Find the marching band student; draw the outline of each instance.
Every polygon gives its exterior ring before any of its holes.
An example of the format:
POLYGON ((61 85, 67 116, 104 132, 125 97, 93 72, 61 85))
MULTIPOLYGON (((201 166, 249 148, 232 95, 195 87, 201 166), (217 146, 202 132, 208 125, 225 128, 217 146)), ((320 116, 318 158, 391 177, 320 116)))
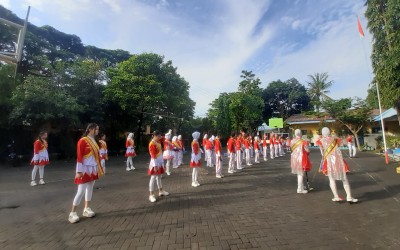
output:
POLYGON ((106 135, 103 133, 101 133, 99 137, 100 138, 99 143, 100 150, 99 148, 101 163, 103 169, 104 174, 106 171, 105 165, 105 161, 108 160, 108 151, 106 141, 106 135))
POLYGON ((154 185, 156 181, 159 192, 159 196, 167 196, 170 194, 163 190, 162 186, 161 175, 165 172, 163 155, 161 142, 162 136, 160 132, 156 130, 153 133, 152 139, 148 146, 151 159, 149 164, 148 173, 150 177, 149 186, 149 202, 156 202, 156 198, 154 194, 154 185))
POLYGON ((205 143, 205 151, 206 149, 205 153, 207 157, 207 167, 211 167, 213 166, 212 163, 212 155, 213 143, 213 139, 215 139, 211 136, 208 140, 205 141, 206 145, 205 143))
POLYGON ((78 185, 78 189, 73 201, 72 208, 68 218, 70 223, 75 223, 80 220, 76 212, 76 209, 79 205, 84 195, 85 197, 85 204, 82 216, 90 218, 95 216, 95 214, 89 206, 92 196, 95 181, 104 175, 103 169, 100 162, 100 151, 98 143, 95 138, 97 135, 100 127, 94 123, 90 123, 87 127, 83 136, 77 143, 77 158, 76 171, 74 183, 78 185))
POLYGON ((181 149, 179 144, 177 140, 178 140, 178 138, 177 136, 173 136, 172 141, 172 150, 173 158, 172 160, 173 164, 173 168, 178 168, 179 166, 179 152, 181 149))
POLYGON ((204 161, 207 162, 208 156, 206 148, 206 146, 208 139, 208 135, 206 134, 204 134, 202 142, 202 145, 204 153, 204 161))
POLYGON ((46 140, 48 135, 46 131, 41 131, 38 136, 38 138, 34 143, 34 155, 31 161, 31 165, 33 165, 32 176, 30 185, 32 186, 36 186, 37 184, 35 180, 37 172, 38 169, 39 171, 39 176, 40 178, 39 183, 40 185, 44 185, 45 183, 43 179, 44 177, 44 167, 49 164, 49 158, 47 148, 48 148, 48 144, 46 140))
MULTIPOLYGON (((236 139, 235 141, 236 159, 236 166, 237 170, 239 170, 243 169, 242 164, 242 151, 241 153, 242 147, 242 134, 238 134, 236 139)), ((227 173, 234 173, 235 171, 236 170, 232 170, 231 172, 227 171, 229 172, 227 173)))
POLYGON ((247 136, 244 140, 245 154, 246 160, 246 164, 247 166, 251 166, 252 164, 251 165, 250 150, 250 136, 247 136))
POLYGON ((270 147, 270 158, 273 159, 274 159, 275 152, 274 143, 274 134, 272 133, 271 132, 269 141, 270 147))
POLYGON ((285 154, 283 149, 284 147, 284 142, 282 136, 278 136, 278 146, 279 156, 281 157, 285 155, 283 154, 285 154))
POLYGON ((291 141, 291 140, 289 136, 286 138, 286 145, 285 143, 286 147, 286 151, 288 152, 291 152, 291 147, 290 149, 291 141))
POLYGON ((349 151, 349 156, 350 158, 354 158, 356 154, 356 150, 354 138, 354 135, 351 135, 349 134, 346 140, 347 142, 348 147, 349 151))
POLYGON ((132 159, 136 156, 135 150, 135 143, 133 137, 134 137, 134 133, 129 133, 126 142, 126 150, 125 157, 127 158, 126 165, 127 166, 126 171, 136 170, 135 169, 135 167, 133 165, 132 159))
POLYGON ((255 136, 254 139, 254 143, 255 159, 255 163, 260 163, 259 159, 260 155, 259 139, 258 136, 255 136))
POLYGON ((214 146, 216 158, 216 176, 217 178, 221 178, 225 177, 222 175, 222 149, 220 140, 220 136, 218 133, 214 141, 214 146))
POLYGON ((331 201, 338 202, 342 201, 337 192, 336 180, 340 180, 343 182, 343 186, 346 192, 347 196, 346 200, 350 203, 355 203, 359 200, 352 197, 351 192, 350 185, 346 173, 350 171, 347 164, 344 160, 341 152, 339 148, 341 142, 340 138, 330 135, 330 131, 328 127, 323 127, 322 132, 321 146, 323 149, 323 163, 320 168, 320 172, 322 172, 329 177, 330 187, 334 196, 333 200, 331 201))
POLYGON ((173 147, 173 145, 170 140, 171 140, 172 130, 169 130, 169 132, 165 134, 164 139, 164 143, 163 141, 164 146, 163 159, 166 160, 166 171, 167 175, 169 175, 171 174, 170 169, 171 164, 174 157, 172 149, 173 147))
POLYGON ((310 171, 312 166, 310 161, 308 157, 309 153, 308 142, 302 139, 302 134, 300 129, 295 129, 295 138, 291 142, 291 165, 292 173, 297 175, 297 193, 305 195, 309 191, 304 189, 304 183, 303 181, 304 173, 310 171))
POLYGON ((215 137, 213 134, 211 137, 211 142, 212 146, 211 151, 211 165, 212 167, 216 165, 216 159, 215 144, 215 137))
POLYGON ((183 163, 183 153, 185 150, 184 143, 182 139, 182 136, 180 135, 178 135, 178 141, 177 139, 180 149, 178 153, 178 166, 182 165, 183 163))
POLYGON ((193 140, 191 144, 192 154, 191 152, 191 157, 190 166, 193 170, 192 171, 192 187, 196 187, 200 186, 199 182, 198 181, 198 168, 201 167, 202 163, 201 162, 201 153, 200 146, 198 142, 199 136, 200 138, 200 133, 196 131, 192 134, 193 140))
POLYGON ((264 161, 267 161, 268 160, 267 151, 267 133, 264 133, 262 142, 263 152, 263 157, 264 161))
POLYGON ((229 160, 228 173, 233 173, 234 169, 234 167, 236 164, 236 156, 235 143, 235 139, 236 135, 233 131, 227 143, 227 148, 229 160))
POLYGON ((274 145, 275 153, 275 157, 277 157, 282 156, 279 154, 280 142, 278 136, 278 134, 274 134, 274 145))

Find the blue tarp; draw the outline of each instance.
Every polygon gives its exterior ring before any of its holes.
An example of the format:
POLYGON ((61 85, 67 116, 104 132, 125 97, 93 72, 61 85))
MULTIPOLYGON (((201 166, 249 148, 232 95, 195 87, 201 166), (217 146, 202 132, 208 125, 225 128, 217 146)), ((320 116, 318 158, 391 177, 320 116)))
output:
MULTIPOLYGON (((390 108, 392 109, 389 109, 383 112, 382 115, 383 119, 392 118, 390 117, 397 116, 397 113, 395 109, 394 108, 390 108)), ((374 116, 373 121, 379 122, 381 120, 381 116, 379 115, 375 117, 374 116)))

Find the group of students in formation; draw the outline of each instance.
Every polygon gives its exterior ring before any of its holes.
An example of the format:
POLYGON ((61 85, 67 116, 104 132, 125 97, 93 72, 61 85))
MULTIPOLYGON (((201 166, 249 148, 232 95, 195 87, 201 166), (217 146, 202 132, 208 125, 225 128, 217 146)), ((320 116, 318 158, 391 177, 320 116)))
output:
MULTIPOLYGON (((304 177, 312 167, 309 157, 308 141, 303 139, 301 130, 296 129, 292 141, 288 138, 284 139, 277 134, 272 133, 270 137, 265 133, 261 139, 257 136, 253 137, 243 132, 237 133, 232 133, 227 142, 228 173, 232 174, 244 168, 243 160, 246 166, 252 166, 251 158, 254 158, 254 163, 260 163, 260 155, 264 161, 268 161, 267 149, 269 148, 270 159, 284 156, 286 151, 291 153, 291 172, 297 175, 297 193, 302 194, 308 193, 309 187, 304 186, 304 177)), ((85 195, 85 203, 83 211, 83 217, 94 217, 95 213, 90 206, 95 181, 103 176, 106 171, 105 162, 108 158, 108 151, 104 133, 99 135, 99 125, 92 123, 87 126, 83 135, 77 143, 77 156, 76 171, 74 181, 78 188, 73 200, 68 220, 73 224, 80 220, 76 210, 85 195)), ((183 164, 183 154, 185 150, 181 135, 173 137, 170 129, 165 135, 158 131, 154 131, 148 146, 150 160, 147 172, 150 177, 149 184, 149 202, 157 201, 155 194, 155 185, 157 185, 159 196, 169 196, 168 192, 163 189, 161 176, 165 173, 171 175, 171 168, 177 168, 183 164)), ((347 195, 346 201, 353 203, 359 201, 352 197, 349 182, 346 175, 349 169, 338 146, 341 144, 341 139, 331 135, 329 128, 325 127, 322 131, 322 135, 316 143, 321 149, 322 159, 319 171, 329 177, 329 184, 333 194, 333 201, 338 202, 343 200, 338 194, 336 186, 336 180, 341 180, 347 195)), ((206 166, 215 168, 217 178, 223 178, 222 167, 223 152, 219 134, 209 136, 205 133, 200 145, 200 132, 195 131, 192 135, 190 165, 192 172, 192 187, 200 186, 198 179, 199 168, 202 164, 202 153, 204 153, 206 166)), ((38 169, 40 179, 38 183, 44 185, 44 168, 49 162, 47 138, 47 132, 39 132, 38 138, 34 143, 34 155, 30 165, 33 165, 31 186, 37 186, 36 176, 38 169)), ((136 156, 133 132, 129 133, 126 142, 126 171, 135 170, 132 159, 136 156)), ((347 137, 349 148, 354 144, 354 138, 347 137)), ((355 157, 355 149, 351 148, 352 152, 349 157, 355 157)))

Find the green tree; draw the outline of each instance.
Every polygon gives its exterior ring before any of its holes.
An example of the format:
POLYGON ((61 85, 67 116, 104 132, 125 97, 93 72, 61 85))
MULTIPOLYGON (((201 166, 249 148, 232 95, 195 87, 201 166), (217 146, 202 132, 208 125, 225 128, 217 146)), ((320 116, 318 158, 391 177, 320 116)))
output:
POLYGON ((12 98, 13 108, 10 117, 10 121, 12 124, 29 126, 37 130, 40 127, 45 124, 54 124, 58 125, 63 124, 67 126, 78 122, 78 114, 81 107, 77 103, 76 98, 72 97, 64 90, 55 85, 51 78, 29 76, 22 85, 18 86, 14 92, 12 98))
POLYGON ((230 111, 231 98, 232 94, 225 93, 221 93, 218 98, 213 101, 207 115, 210 121, 212 121, 213 126, 214 130, 216 130, 221 133, 224 138, 228 138, 232 130, 231 118, 230 111))
POLYGON ((398 116, 399 123, 400 125, 400 110, 396 104, 396 103, 400 102, 400 4, 398 0, 368 0, 366 3, 367 9, 365 14, 368 20, 368 27, 373 36, 373 40, 372 53, 371 57, 374 74, 373 82, 379 84, 382 105, 386 108, 396 107, 398 116))
POLYGON ((365 101, 358 98, 353 99, 349 98, 345 98, 338 100, 325 100, 322 104, 322 106, 327 113, 342 124, 349 129, 349 130, 354 136, 356 138, 358 149, 361 150, 359 141, 358 134, 365 125, 369 122, 371 109, 369 105, 365 101))
POLYGON ((190 120, 193 115, 194 103, 189 97, 189 84, 178 74, 170 61, 164 63, 164 57, 153 53, 144 53, 139 55, 134 55, 126 61, 121 63, 116 67, 108 69, 107 73, 110 80, 105 89, 105 95, 107 99, 118 104, 125 113, 131 117, 129 130, 136 129, 138 135, 137 140, 140 141, 140 133, 146 124, 159 129, 164 132, 169 128, 176 128, 182 125, 182 120, 190 120))
POLYGON ((333 82, 334 81, 328 81, 328 75, 325 71, 325 73, 315 73, 314 75, 310 75, 308 76, 312 79, 308 82, 307 81, 308 87, 308 93, 314 106, 316 111, 319 112, 321 104, 322 101, 329 100, 330 98, 327 94, 331 91, 327 90, 332 86, 333 82))
POLYGON ((307 111, 311 109, 310 103, 310 99, 304 86, 297 81, 299 80, 292 78, 284 82, 280 80, 274 81, 270 83, 263 91, 263 99, 265 105, 263 115, 264 120, 274 117, 279 117, 285 120, 289 117, 294 114, 298 114, 304 111, 307 111))

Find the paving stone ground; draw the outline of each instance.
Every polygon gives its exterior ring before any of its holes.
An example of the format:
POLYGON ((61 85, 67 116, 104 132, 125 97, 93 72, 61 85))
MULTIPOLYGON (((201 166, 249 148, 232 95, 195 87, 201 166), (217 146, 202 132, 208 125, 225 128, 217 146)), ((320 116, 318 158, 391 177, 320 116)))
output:
MULTIPOLYGON (((112 157, 107 163, 107 175, 96 183, 91 207, 97 213, 95 218, 82 218, 78 224, 70 224, 67 219, 71 204, 77 188, 73 181, 75 162, 62 161, 53 162, 45 170, 46 185, 29 187, 31 167, 18 167, 0 166, 0 249, 400 249, 400 175, 395 173, 396 162, 385 166, 383 158, 370 153, 359 153, 357 158, 346 158, 352 171, 348 176, 354 196, 360 200, 359 204, 351 205, 347 203, 338 204, 331 201, 332 195, 326 177, 317 172, 320 159, 319 150, 313 150, 310 155, 314 167, 308 177, 315 190, 308 194, 296 194, 296 176, 290 173, 289 155, 251 166, 235 174, 227 174, 227 159, 223 159, 225 179, 215 179, 215 168, 201 168, 199 175, 200 187, 191 188, 191 171, 188 164, 173 170, 172 175, 163 177, 163 186, 171 195, 167 197, 161 197, 155 204, 148 201, 147 153, 134 158, 135 171, 125 172, 124 157, 112 157)), ((342 184, 337 182, 340 195, 345 196, 342 184)), ((184 159, 187 164, 189 160, 188 153, 184 159)), ((78 215, 82 213, 82 203, 78 215)))

